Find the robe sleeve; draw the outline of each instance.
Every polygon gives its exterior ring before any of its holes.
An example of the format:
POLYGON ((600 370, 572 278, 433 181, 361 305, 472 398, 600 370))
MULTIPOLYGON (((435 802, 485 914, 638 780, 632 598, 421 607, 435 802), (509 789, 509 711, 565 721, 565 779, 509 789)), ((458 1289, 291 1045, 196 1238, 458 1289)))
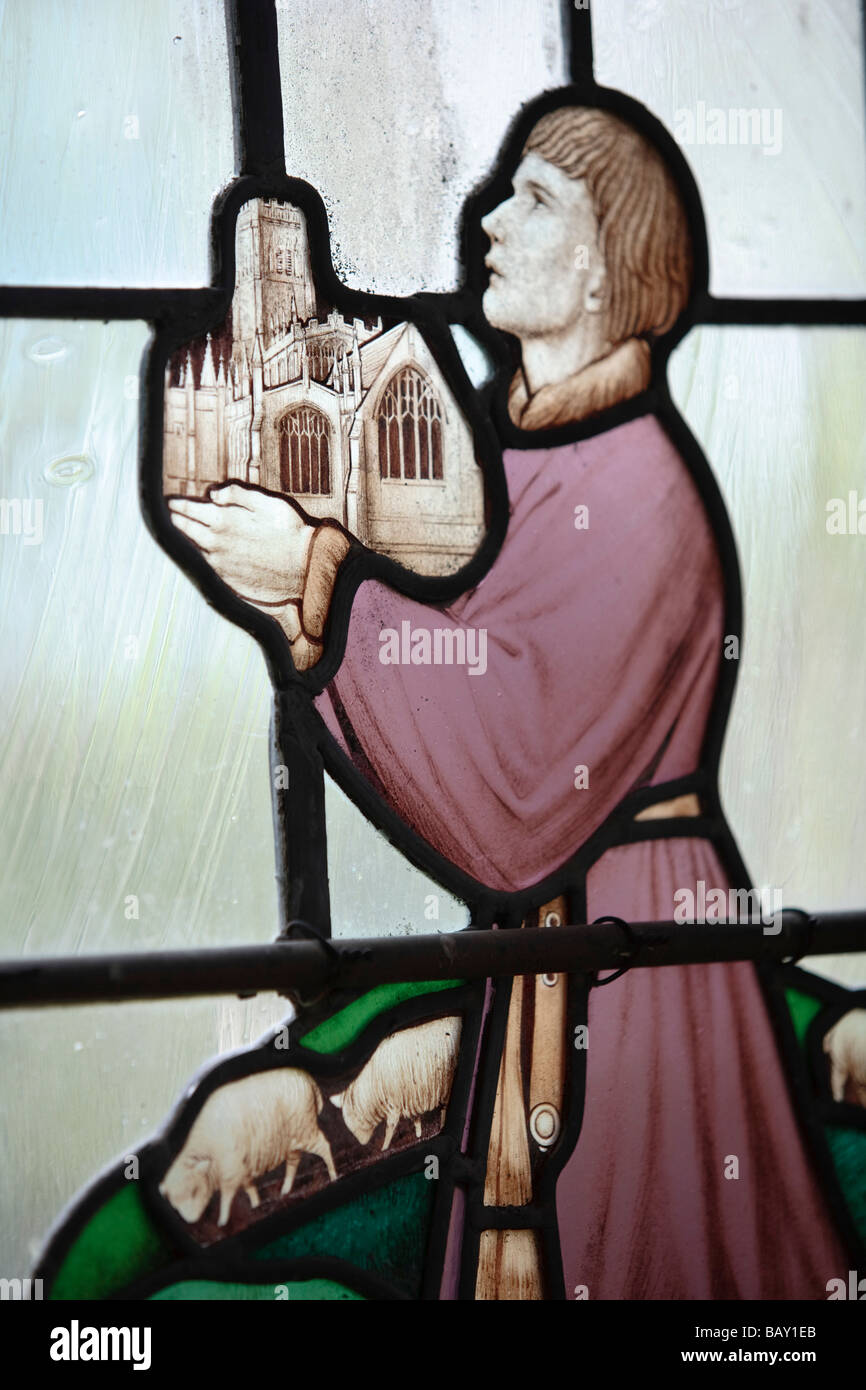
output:
POLYGON ((301 602, 292 601, 277 607, 268 606, 266 610, 280 625, 290 645, 293 664, 298 671, 308 670, 318 662, 323 652, 323 635, 338 570, 351 548, 351 538, 337 523, 327 520, 314 528, 310 541, 301 602))
MULTIPOLYGON (((416 831, 467 873, 494 888, 512 890, 530 885, 554 870, 588 838, 631 788, 650 777, 692 698, 710 703, 721 647, 723 603, 720 571, 712 534, 691 480, 665 436, 651 433, 642 459, 609 458, 599 477, 575 462, 574 446, 550 451, 519 494, 502 550, 490 572, 474 590, 446 609, 430 608, 371 580, 360 586, 353 606, 345 656, 331 687, 389 802, 416 831), (476 666, 389 663, 406 622, 413 633, 441 629, 463 629, 476 666), (590 498, 588 528, 575 529, 575 507, 590 498)), ((327 723, 336 732, 334 701, 325 691, 317 703, 327 723)))
POLYGON ((339 567, 348 554, 351 544, 349 536, 333 523, 325 522, 315 529, 310 546, 301 609, 301 620, 305 634, 317 642, 321 640, 339 567))

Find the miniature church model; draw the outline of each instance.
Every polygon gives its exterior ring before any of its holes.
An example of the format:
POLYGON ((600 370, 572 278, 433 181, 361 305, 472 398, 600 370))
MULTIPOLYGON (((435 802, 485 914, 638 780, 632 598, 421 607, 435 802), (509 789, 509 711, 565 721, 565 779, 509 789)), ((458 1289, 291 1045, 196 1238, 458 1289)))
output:
POLYGON ((310 516, 336 518, 364 543, 422 574, 448 574, 461 567, 477 549, 483 530, 483 485, 469 430, 419 330, 409 322, 383 330, 381 321, 348 320, 318 300, 313 280, 304 218, 296 208, 271 200, 255 200, 240 210, 236 230, 236 283, 229 317, 220 331, 182 349, 171 359, 166 376, 164 435, 164 491, 170 495, 204 496, 212 485, 234 479, 295 498, 310 516))

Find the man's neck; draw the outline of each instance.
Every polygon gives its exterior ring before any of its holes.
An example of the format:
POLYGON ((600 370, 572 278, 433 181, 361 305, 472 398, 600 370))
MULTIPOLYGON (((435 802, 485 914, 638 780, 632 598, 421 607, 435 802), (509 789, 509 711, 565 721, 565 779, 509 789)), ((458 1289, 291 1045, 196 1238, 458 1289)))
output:
POLYGON ((585 322, 573 326, 559 335, 548 335, 521 339, 521 352, 523 372, 529 395, 533 396, 543 387, 564 381, 611 352, 613 347, 593 320, 588 326, 585 322))
POLYGON ((606 354, 580 368, 570 376, 550 383, 530 394, 523 368, 516 372, 509 389, 508 410, 515 425, 528 430, 554 427, 581 420, 637 395, 649 386, 652 368, 650 347, 646 339, 632 338, 621 343, 606 354))

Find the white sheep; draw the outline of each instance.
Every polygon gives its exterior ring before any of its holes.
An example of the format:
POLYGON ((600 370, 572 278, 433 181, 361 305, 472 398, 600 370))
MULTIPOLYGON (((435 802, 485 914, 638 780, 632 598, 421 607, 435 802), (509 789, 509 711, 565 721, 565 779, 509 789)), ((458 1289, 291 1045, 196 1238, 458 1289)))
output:
POLYGON ((853 1088, 858 1104, 866 1106, 866 1009, 854 1009, 842 1016, 829 1030, 823 1040, 823 1051, 829 1055, 831 1066, 831 1087, 834 1100, 838 1102, 844 1101, 849 1084, 853 1088))
POLYGON ((398 1031, 381 1042, 356 1078, 342 1092, 330 1096, 334 1105, 341 1109, 347 1127, 361 1144, 368 1144, 380 1121, 386 1121, 382 1152, 388 1148, 400 1119, 404 1116, 413 1119, 416 1136, 421 1137, 421 1116, 442 1106, 442 1120, 450 1093, 460 1040, 461 1022, 460 1017, 446 1017, 398 1031))
POLYGON ((282 1068, 256 1073, 219 1087, 205 1102, 181 1149, 158 1188, 185 1221, 192 1224, 202 1217, 215 1190, 220 1194, 218 1225, 226 1226, 236 1192, 243 1187, 254 1209, 260 1201, 254 1182, 286 1161, 281 1195, 289 1194, 303 1152, 314 1154, 324 1160, 330 1179, 337 1178, 330 1147, 317 1122, 324 1102, 320 1089, 309 1073, 298 1069, 282 1068))

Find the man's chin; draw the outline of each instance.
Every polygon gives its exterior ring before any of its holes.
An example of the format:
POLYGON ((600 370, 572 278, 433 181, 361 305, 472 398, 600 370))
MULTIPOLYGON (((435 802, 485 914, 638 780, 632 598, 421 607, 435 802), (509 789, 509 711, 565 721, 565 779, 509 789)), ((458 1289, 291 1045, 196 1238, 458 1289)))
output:
POLYGON ((497 287, 490 285, 482 296, 482 309, 485 317, 491 326, 503 332, 519 335, 520 327, 518 318, 513 312, 509 312, 508 300, 497 287))

